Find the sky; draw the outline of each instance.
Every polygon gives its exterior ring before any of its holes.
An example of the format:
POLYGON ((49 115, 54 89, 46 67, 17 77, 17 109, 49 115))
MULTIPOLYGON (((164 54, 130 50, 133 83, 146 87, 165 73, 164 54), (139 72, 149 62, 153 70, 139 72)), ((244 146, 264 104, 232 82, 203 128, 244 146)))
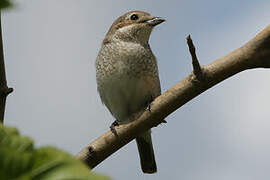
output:
MULTIPOLYGON (((152 33, 150 40, 150 44, 158 61, 161 86, 163 92, 185 77, 192 71, 191 60, 185 37, 190 33, 197 50, 197 55, 201 63, 205 65, 241 46, 262 30, 269 24, 270 14, 270 0, 254 0, 220 1, 170 0, 166 1, 120 0, 116 1, 108 0, 15 0, 13 8, 2 12, 3 34, 6 69, 8 84, 15 91, 8 96, 6 108, 5 124, 19 128, 20 132, 34 139, 36 146, 53 145, 74 155, 85 146, 106 131, 114 120, 108 110, 102 104, 96 89, 95 70, 95 60, 106 32, 117 17, 131 10, 141 10, 165 18, 166 22, 157 26, 152 33)), ((156 174, 148 175, 141 172, 138 154, 135 142, 133 141, 112 155, 95 168, 94 172, 106 174, 116 180, 149 180, 153 179, 157 180, 170 179, 193 180, 197 179, 206 180, 226 179, 237 180, 269 179, 270 153, 270 114, 269 110, 270 88, 270 71, 266 69, 255 69, 240 73, 220 83, 189 102, 166 118, 168 123, 152 129, 152 135, 158 169, 156 174)))

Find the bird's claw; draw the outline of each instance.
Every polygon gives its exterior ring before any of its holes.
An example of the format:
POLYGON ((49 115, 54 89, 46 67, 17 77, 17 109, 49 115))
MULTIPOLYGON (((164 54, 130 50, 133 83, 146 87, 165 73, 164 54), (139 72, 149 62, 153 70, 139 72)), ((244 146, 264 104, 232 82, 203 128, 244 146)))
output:
POLYGON ((152 95, 151 94, 150 99, 147 104, 147 109, 150 113, 151 111, 151 104, 154 99, 152 95))
POLYGON ((149 103, 147 107, 147 109, 150 113, 151 111, 151 103, 149 103))
POLYGON ((118 136, 115 128, 115 127, 120 125, 119 124, 116 120, 111 124, 110 129, 115 136, 118 136))

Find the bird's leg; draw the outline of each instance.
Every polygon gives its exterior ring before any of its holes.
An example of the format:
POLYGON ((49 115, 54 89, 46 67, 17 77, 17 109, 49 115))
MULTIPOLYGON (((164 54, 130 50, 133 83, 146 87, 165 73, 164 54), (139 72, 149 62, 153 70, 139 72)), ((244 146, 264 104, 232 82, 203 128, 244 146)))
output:
MULTIPOLYGON (((151 94, 150 99, 147 103, 147 109, 150 113, 151 111, 151 103, 152 103, 154 99, 152 95, 151 94)), ((167 121, 165 120, 160 121, 163 123, 167 123, 167 121)))
POLYGON ((117 120, 116 120, 111 124, 110 129, 115 136, 118 136, 115 128, 117 126, 119 126, 119 122, 118 124, 117 120))
POLYGON ((151 94, 149 101, 147 101, 147 109, 150 113, 151 111, 151 104, 154 99, 152 95, 151 94))

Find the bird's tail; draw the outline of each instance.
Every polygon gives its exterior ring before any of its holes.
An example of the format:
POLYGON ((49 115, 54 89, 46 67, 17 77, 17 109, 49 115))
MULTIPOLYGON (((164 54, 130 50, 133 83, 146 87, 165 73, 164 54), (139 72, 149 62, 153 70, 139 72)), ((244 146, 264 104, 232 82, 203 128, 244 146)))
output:
POLYGON ((140 159, 141 167, 143 172, 146 173, 154 173, 157 171, 157 167, 156 165, 154 151, 152 143, 151 135, 151 131, 150 130, 148 131, 142 135, 136 138, 140 159))

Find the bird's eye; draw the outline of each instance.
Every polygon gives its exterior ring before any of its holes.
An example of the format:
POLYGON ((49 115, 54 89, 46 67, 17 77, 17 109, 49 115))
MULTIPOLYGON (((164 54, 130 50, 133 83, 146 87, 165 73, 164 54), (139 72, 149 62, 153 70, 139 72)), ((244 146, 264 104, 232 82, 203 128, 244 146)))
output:
POLYGON ((131 15, 130 19, 133 20, 137 20, 138 19, 138 15, 134 14, 132 15, 131 15))

